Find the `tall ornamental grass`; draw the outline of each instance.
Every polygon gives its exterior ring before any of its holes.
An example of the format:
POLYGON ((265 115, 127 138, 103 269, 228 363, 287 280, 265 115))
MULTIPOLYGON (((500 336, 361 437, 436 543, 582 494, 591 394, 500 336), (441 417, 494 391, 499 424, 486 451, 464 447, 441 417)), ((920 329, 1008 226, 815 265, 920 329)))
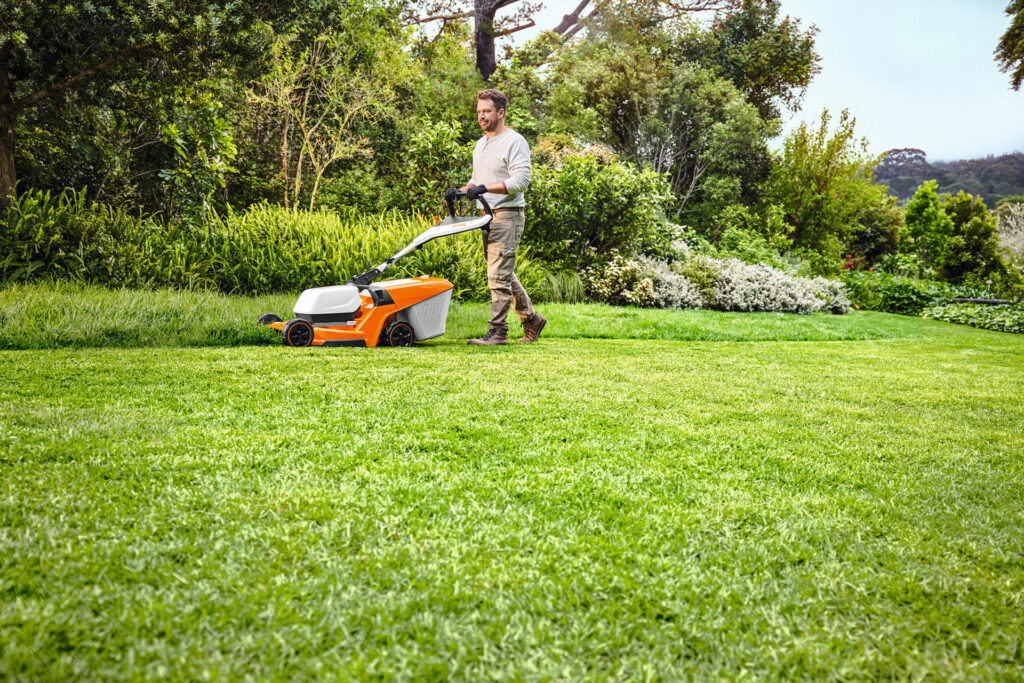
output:
MULTIPOLYGON (((323 211, 307 212, 260 204, 244 212, 210 216, 197 223, 163 221, 159 216, 145 216, 87 201, 83 192, 53 196, 48 193, 28 192, 6 212, 6 227, 0 234, 0 281, 15 282, 50 278, 119 287, 199 289, 244 294, 292 292, 309 287, 341 283, 395 253, 431 224, 425 219, 392 212, 368 216, 343 216, 323 211)), ((455 286, 455 297, 462 300, 483 299, 487 291, 480 233, 474 232, 433 241, 399 262, 388 272, 387 277, 407 277, 426 274, 448 278, 455 286)), ((517 260, 517 274, 528 290, 542 293, 549 289, 546 272, 523 248, 517 260)))

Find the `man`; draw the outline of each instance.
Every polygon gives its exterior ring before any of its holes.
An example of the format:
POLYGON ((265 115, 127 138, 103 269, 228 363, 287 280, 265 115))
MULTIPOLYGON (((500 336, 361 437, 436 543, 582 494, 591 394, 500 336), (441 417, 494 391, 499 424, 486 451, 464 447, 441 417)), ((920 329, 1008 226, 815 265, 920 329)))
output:
MULTIPOLYGON (((508 325, 506 320, 510 307, 514 307, 525 331, 519 342, 536 342, 547 320, 535 311, 530 298, 514 273, 516 253, 525 224, 523 192, 529 184, 531 173, 529 148, 525 138, 505 125, 506 96, 498 89, 487 89, 478 93, 477 106, 478 121, 484 134, 476 144, 473 153, 473 175, 469 183, 459 190, 473 200, 483 195, 493 210, 494 216, 488 231, 482 232, 489 290, 491 294, 491 317, 487 333, 481 338, 468 340, 470 345, 507 345, 508 325)), ((449 189, 446 196, 457 191, 449 189)))

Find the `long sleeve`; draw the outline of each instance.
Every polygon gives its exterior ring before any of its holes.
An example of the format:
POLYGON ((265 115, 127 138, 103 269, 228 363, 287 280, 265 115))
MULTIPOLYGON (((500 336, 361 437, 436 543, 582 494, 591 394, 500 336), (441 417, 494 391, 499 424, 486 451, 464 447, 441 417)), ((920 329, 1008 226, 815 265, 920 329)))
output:
POLYGON ((504 181, 508 193, 512 194, 524 191, 529 185, 531 178, 531 162, 528 144, 520 135, 516 140, 509 151, 508 166, 509 178, 504 181))

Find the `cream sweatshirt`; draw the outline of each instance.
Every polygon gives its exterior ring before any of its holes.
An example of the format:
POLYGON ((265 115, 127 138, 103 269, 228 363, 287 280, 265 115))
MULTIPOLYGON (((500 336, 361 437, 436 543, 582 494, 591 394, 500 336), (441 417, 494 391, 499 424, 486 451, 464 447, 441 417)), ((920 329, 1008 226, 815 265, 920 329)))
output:
POLYGON ((473 167, 472 184, 487 184, 504 181, 508 194, 485 193, 484 197, 492 208, 525 207, 525 200, 523 194, 531 179, 530 151, 528 144, 522 135, 511 129, 494 136, 483 135, 477 142, 473 151, 473 167))

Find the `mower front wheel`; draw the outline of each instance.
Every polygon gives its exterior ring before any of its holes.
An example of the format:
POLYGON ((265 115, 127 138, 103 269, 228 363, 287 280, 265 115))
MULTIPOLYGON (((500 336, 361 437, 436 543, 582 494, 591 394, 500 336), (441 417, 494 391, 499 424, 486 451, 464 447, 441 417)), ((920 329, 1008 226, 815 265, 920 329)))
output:
POLYGON ((314 333, 312 324, 305 320, 296 318, 287 321, 283 327, 282 332, 283 341, 285 345, 293 347, 303 347, 312 345, 314 333))
POLYGON ((393 347, 411 347, 415 339, 413 328, 407 322, 401 321, 396 321, 387 326, 384 330, 382 336, 382 341, 387 345, 393 347))

